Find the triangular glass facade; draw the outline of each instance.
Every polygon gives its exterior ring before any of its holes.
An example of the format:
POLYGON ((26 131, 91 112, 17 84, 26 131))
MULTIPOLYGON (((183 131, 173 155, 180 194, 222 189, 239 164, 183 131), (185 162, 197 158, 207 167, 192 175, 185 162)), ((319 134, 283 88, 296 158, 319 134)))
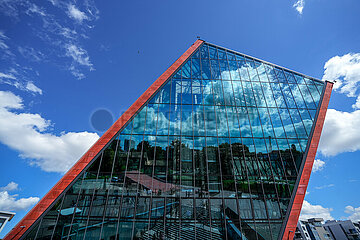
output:
POLYGON ((25 239, 258 239, 278 239, 281 227, 285 220, 295 183, 298 177, 323 90, 324 83, 276 66, 210 44, 204 43, 163 85, 80 176, 61 196, 57 201, 26 234, 25 239))

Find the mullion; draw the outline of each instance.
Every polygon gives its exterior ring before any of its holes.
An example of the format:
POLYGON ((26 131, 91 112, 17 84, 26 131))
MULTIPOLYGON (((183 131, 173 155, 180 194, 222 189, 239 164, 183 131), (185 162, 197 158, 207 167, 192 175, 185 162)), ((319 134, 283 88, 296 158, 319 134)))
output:
MULTIPOLYGON (((122 208, 124 197, 125 186, 127 171, 129 163, 130 151, 131 149, 130 146, 127 152, 127 158, 125 167, 124 176, 122 187, 122 191, 120 203, 119 208, 118 218, 116 230, 115 239, 119 238, 118 237, 120 221, 122 210, 122 208)), ((132 126, 130 138, 130 142, 131 142, 133 134, 134 126, 132 120, 132 126)), ((145 129, 145 123, 144 125, 144 131, 145 129)), ((145 113, 145 117, 146 119, 146 115, 145 113)))
MULTIPOLYGON (((116 159, 118 152, 118 148, 119 142, 120 140, 118 139, 120 135, 121 134, 117 134, 114 139, 114 140, 118 140, 117 141, 115 149, 115 152, 113 160, 112 168, 110 176, 110 179, 112 179, 113 175, 114 168, 116 160, 116 159)), ((108 190, 105 202, 104 210, 103 215, 103 220, 101 224, 100 235, 99 239, 100 237, 101 239, 104 224, 106 215, 107 208, 109 195, 111 190, 108 190)), ((110 145, 109 146, 110 148, 110 145)))
MULTIPOLYGON (((211 205, 210 189, 209 172, 209 160, 207 146, 208 148, 207 141, 207 126, 206 121, 207 122, 205 110, 205 105, 203 105, 204 115, 204 130, 205 138, 204 136, 205 146, 205 152, 206 164, 207 176, 208 194, 207 193, 208 199, 208 205, 209 217, 210 235, 211 240, 212 238, 212 226, 213 220, 212 222, 211 205)), ((209 60, 209 64, 210 72, 211 74, 211 69, 210 58, 211 60, 209 46, 208 48, 209 60)), ((212 96, 213 94, 213 90, 211 90, 212 96)), ((212 84, 210 81, 210 83, 212 89, 212 84)), ((215 49, 217 55, 217 51, 215 47, 215 49)))
MULTIPOLYGON (((83 182, 84 184, 85 173, 83 173, 82 180, 81 179, 81 184, 77 198, 75 205, 75 209, 78 205, 78 202, 80 198, 80 196, 83 190, 82 188, 83 182)), ((71 232, 73 224, 74 219, 76 214, 76 209, 72 215, 72 217, 69 231, 67 237, 67 239, 69 239, 71 232)))
MULTIPOLYGON (((165 189, 167 194, 168 173, 169 161, 170 141, 169 137, 170 131, 170 118, 171 104, 171 100, 169 103, 169 108, 168 117, 169 121, 168 126, 167 143, 166 154, 166 168, 165 172, 166 176, 165 177, 166 189, 165 189)), ((164 200, 164 208, 163 225, 164 234, 165 233, 166 226, 167 222, 166 217, 167 206, 167 202, 168 198, 166 193, 164 200)), ((171 81, 170 90, 170 100, 172 96, 172 79, 168 80, 171 81)), ((199 55, 201 58, 201 54, 199 50, 199 55)), ((165 234, 165 237, 167 237, 165 234)), ((179 71, 181 71, 180 69, 179 71)))
POLYGON ((58 212, 56 221, 51 235, 51 239, 53 239, 55 231, 56 231, 57 224, 60 216, 61 210, 62 209, 65 197, 65 193, 62 197, 61 203, 60 206, 60 210, 58 212))
MULTIPOLYGON (((191 115, 192 123, 192 143, 193 141, 192 148, 192 164, 193 170, 192 168, 193 176, 192 186, 193 196, 193 210, 194 222, 196 223, 196 206, 195 189, 196 184, 195 173, 195 168, 196 170, 195 163, 195 142, 194 137, 195 133, 194 126, 194 113, 195 113, 194 109, 194 105, 193 88, 191 88, 192 92, 192 111, 190 115, 191 115)), ((202 86, 201 88, 202 83, 201 78, 202 78, 201 67, 201 55, 199 60, 200 74, 200 83, 201 99, 202 97, 202 86)), ((193 80, 193 74, 191 71, 191 77, 192 85, 193 85, 194 78, 193 80)), ((196 239, 196 224, 195 225, 194 229, 195 237, 196 239)))
MULTIPOLYGON (((139 192, 140 178, 142 163, 144 160, 144 138, 145 134, 144 134, 143 135, 141 147, 141 149, 140 160, 138 170, 138 175, 137 179, 138 179, 136 186, 136 191, 139 192)), ((131 235, 133 239, 134 237, 135 225, 136 221, 136 217, 138 201, 138 194, 136 194, 134 204, 135 202, 133 218, 132 222, 132 233, 131 235)), ((148 105, 146 105, 146 110, 144 127, 144 131, 143 133, 147 132, 146 131, 146 126, 148 115, 148 105)))
MULTIPOLYGON (((152 189, 154 189, 153 184, 153 182, 155 174, 156 156, 157 142, 157 131, 158 127, 159 111, 159 106, 157 106, 158 110, 157 111, 156 130, 155 135, 154 155, 153 158, 152 175, 152 185, 151 183, 152 189)), ((151 223, 152 217, 151 219, 152 211, 153 193, 153 191, 151 191, 150 199, 149 204, 149 210, 148 227, 148 233, 150 230, 151 223)))
MULTIPOLYGON (((252 122, 250 120, 249 112, 248 110, 248 115, 251 132, 252 137, 252 141, 254 145, 255 154, 255 158, 258 166, 258 173, 261 179, 261 173, 259 160, 257 154, 256 145, 254 139, 252 122)), ((252 95, 253 94, 255 101, 255 105, 257 113, 257 117, 260 123, 260 125, 262 130, 263 138, 264 136, 261 121, 260 117, 259 119, 259 114, 258 107, 256 102, 256 98, 253 90, 252 81, 248 82, 252 95)), ((253 200, 251 195, 251 202, 253 214, 253 218, 255 227, 256 229, 256 219, 253 200)), ((265 200, 265 198, 264 197, 264 202, 266 214, 268 217, 268 212, 265 200)), ((248 102, 245 97, 245 102, 247 106, 247 109, 249 109, 248 102)), ((250 188, 250 194, 252 191, 251 186, 250 188)), ((262 188, 263 194, 264 192, 262 188)), ((256 237, 258 237, 257 235, 256 233, 256 237)), ((247 62, 246 59, 245 61, 247 62)), ((269 222, 268 223, 269 225, 269 222)))
MULTIPOLYGON (((303 126, 306 132, 307 136, 308 138, 310 134, 311 133, 308 133, 304 123, 301 115, 299 109, 300 109, 297 102, 295 100, 296 109, 297 109, 299 115, 303 126)), ((290 86, 291 86, 289 83, 289 89, 295 101, 294 93, 293 92, 293 91, 290 86)), ((292 84, 293 86, 298 87, 294 85, 296 85, 297 84, 292 84)), ((304 100, 303 100, 305 105, 306 107, 306 104, 304 100)), ((301 97, 302 99, 302 94, 301 97)))
MULTIPOLYGON (((230 150, 231 158, 233 166, 233 175, 235 192, 236 202, 237 211, 239 223, 238 222, 240 230, 242 233, 241 221, 239 203, 238 192, 237 187, 235 173, 235 166, 233 154, 231 141, 230 134, 228 116, 227 111, 227 107, 225 106, 227 124, 229 133, 230 150)), ((235 99, 235 93, 234 93, 232 81, 233 81, 232 76, 230 73, 230 78, 231 90, 234 94, 232 95, 234 99, 233 100, 235 106, 236 112, 237 110, 236 102, 235 99)), ((240 135, 241 137, 241 133, 239 120, 237 114, 236 115, 237 119, 239 128, 240 135)), ((230 70, 229 61, 226 53, 227 61, 227 63, 230 70)), ((224 95, 225 97, 225 93, 224 91, 224 95)), ((232 108, 233 110, 234 108, 234 107, 232 108)), ((235 62, 237 65, 236 61, 235 62)), ((226 100, 225 103, 226 105, 226 100)))
MULTIPOLYGON (((91 215, 93 202, 96 190, 94 187, 92 195, 90 202, 89 211, 86 224, 85 226, 86 226, 84 233, 83 239, 85 239, 85 238, 87 231, 87 227, 89 223, 90 217, 91 215)), ((102 150, 101 155, 100 161, 99 165, 96 178, 96 182, 98 179, 98 178, 101 166, 103 158, 103 153, 104 153, 102 150)))
MULTIPOLYGON (((266 143, 263 128, 259 112, 257 103, 255 100, 256 110, 258 114, 257 116, 260 123, 261 130, 262 132, 263 138, 261 138, 265 144, 265 149, 266 147, 266 143)), ((265 213, 267 216, 268 224, 270 228, 270 225, 268 211, 267 205, 262 182, 261 183, 261 187, 264 195, 263 196, 264 203, 265 209, 265 213)), ((255 150, 255 155, 258 162, 258 165, 260 165, 260 162, 258 158, 257 151, 258 153, 257 145, 253 139, 255 150)), ((253 88, 252 81, 249 83, 253 93, 255 95, 253 88)), ((272 179, 274 179, 274 176, 271 168, 270 166, 270 170, 272 179)), ((261 171, 259 171, 260 175, 260 179, 261 177, 261 171)), ((264 174, 268 175, 268 171, 264 174)), ((255 68, 256 72, 258 71, 255 68)), ((271 164, 269 160, 270 165, 271 167, 271 164)), ((265 165, 264 170, 266 167, 265 165)), ((250 124, 251 126, 251 121, 250 124)), ((258 76, 258 73, 257 74, 258 76)), ((253 134, 253 131, 252 132, 253 134)), ((254 139, 254 136, 253 137, 254 139)), ((261 211, 261 208, 260 209, 261 211)), ((255 221, 256 223, 256 220, 255 221)))
MULTIPOLYGON (((251 189, 250 185, 249 172, 247 161, 247 158, 245 154, 244 141, 243 137, 241 133, 241 127, 239 121, 240 132, 242 146, 243 152, 243 156, 244 164, 247 176, 247 182, 248 188, 250 195, 250 204, 252 216, 252 221, 255 222, 255 218, 254 207, 252 199, 251 189)), ((244 98, 245 103, 245 107, 247 104, 247 100, 245 96, 243 85, 243 81, 244 80, 240 81, 240 85, 242 89, 242 93, 244 98)), ((246 108, 246 112, 249 123, 250 128, 251 128, 250 123, 250 119, 249 119, 247 107, 246 108)), ((238 112, 238 107, 236 107, 236 108, 237 114, 238 112)), ((238 122, 239 120, 240 121, 239 116, 239 114, 236 115, 238 115, 238 122)), ((245 57, 244 59, 245 64, 246 66, 245 57)), ((258 237, 256 233, 256 235, 256 240, 258 237)), ((238 67, 239 67, 239 63, 237 62, 238 63, 238 67)), ((247 70, 246 71, 247 73, 247 70)), ((242 77, 241 78, 242 80, 242 77)), ((250 130, 251 132, 251 129, 250 130)), ((256 227, 256 224, 255 225, 256 227)))
MULTIPOLYGON (((289 138, 288 135, 287 131, 286 133, 284 122, 281 116, 279 108, 277 110, 279 114, 280 120, 281 121, 285 136, 286 141, 289 147, 289 143, 287 139, 289 138)), ((295 168, 296 173, 298 176, 298 171, 296 167, 295 161, 292 155, 291 151, 290 150, 292 160, 293 162, 293 164, 295 168)), ((284 97, 282 93, 281 87, 279 85, 280 93, 284 99, 284 97)), ((292 123, 292 125, 294 129, 294 132, 295 130, 295 129, 293 125, 292 123)), ((286 110, 289 108, 283 108, 286 110)), ((272 85, 271 87, 271 88, 273 92, 272 85)), ((277 104, 279 103, 275 102, 277 106, 277 104)), ((285 104, 287 107, 286 101, 285 104)), ((280 153, 280 149, 279 147, 279 151, 280 153)), ((276 137, 278 137, 277 135, 276 137)))
MULTIPOLYGON (((217 149, 218 159, 215 161, 218 163, 220 175, 220 180, 221 194, 221 198, 223 206, 225 205, 224 198, 223 180, 221 162, 221 156, 220 152, 219 141, 218 130, 217 121, 215 121, 216 126, 216 130, 217 136, 216 135, 217 145, 217 149)), ((225 218, 224 221, 224 225, 225 237, 227 240, 227 231, 225 223, 225 218)), ((217 119, 216 107, 215 110, 215 119, 217 119)), ((225 214, 224 210, 223 208, 223 213, 225 217, 225 214)))
MULTIPOLYGON (((183 74, 182 76, 181 80, 181 84, 180 107, 180 115, 179 113, 180 119, 180 133, 179 140, 180 138, 179 155, 179 171, 178 175, 179 179, 179 216, 178 215, 179 222, 179 226, 178 224, 179 229, 178 233, 179 239, 181 239, 182 217, 182 202, 181 198, 182 186, 182 160, 181 162, 182 156, 181 146, 182 136, 182 119, 183 113, 182 115, 183 97, 183 83, 182 85, 183 79, 183 74)), ((191 61, 190 63, 190 70, 191 68, 191 61)))
MULTIPOLYGON (((266 99, 265 97, 265 102, 267 107, 266 109, 268 113, 271 126, 272 126, 272 130, 275 137, 274 127, 270 114, 268 104, 266 99)), ((278 205, 280 206, 280 203, 278 191, 276 186, 275 179, 273 171, 272 171, 274 182, 274 186, 277 198, 278 205)), ((281 163, 283 170, 283 174, 282 179, 284 176, 287 183, 287 179, 285 173, 285 169, 281 158, 281 163)), ((266 146, 268 150, 268 155, 267 153, 270 163, 271 167, 272 166, 271 162, 271 158, 269 154, 269 148, 266 146)), ((260 84, 262 90, 264 94, 265 95, 262 84, 260 84)), ((264 138, 265 142, 265 146, 266 145, 266 141, 264 138)), ((266 72, 265 70, 265 74, 267 74, 266 72)))
MULTIPOLYGON (((265 139, 265 135, 264 135, 264 139, 265 147, 268 149, 267 154, 270 166, 270 170, 272 175, 273 181, 275 184, 275 179, 274 174, 272 168, 271 160, 270 159, 269 150, 266 143, 265 139)), ((270 232, 272 232, 271 227, 269 212, 269 211, 266 200, 265 191, 263 184, 262 183, 263 193, 264 191, 265 207, 267 212, 268 220, 270 228, 270 232)), ((277 203, 280 205, 278 193, 274 183, 273 187, 275 188, 275 190, 277 198, 277 203)), ((274 129, 269 112, 268 111, 271 127, 272 125, 272 129, 274 129)), ((264 98, 265 103, 268 109, 268 105, 266 99, 266 98, 264 98)), ((262 85, 260 84, 261 91, 262 91, 264 95, 264 93, 262 85)), ((263 131, 263 126, 262 122, 261 125, 263 131)), ((261 118, 260 117, 260 122, 261 122, 261 118)), ((273 131, 274 132, 274 136, 275 136, 275 132, 273 131)), ((265 74, 267 74, 266 72, 265 70, 265 74)), ((264 134, 264 130, 263 133, 264 134)), ((272 234, 271 235, 272 237, 272 234)))
MULTIPOLYGON (((280 157, 284 172, 282 173, 284 173, 283 177, 285 177, 287 189, 289 186, 289 181, 287 176, 286 169, 284 163, 284 159, 283 161, 282 155, 280 151, 277 135, 275 139, 278 149, 279 157, 280 157)), ((277 103, 275 100, 276 109, 277 107, 277 111, 279 114, 277 103)), ((270 89, 273 95, 273 90, 271 85, 270 84, 270 89)), ((285 134, 286 134, 285 131, 283 124, 281 126, 283 129, 285 134)), ((282 214, 281 210, 280 212, 284 220, 285 216, 282 214)), ((269 111, 269 115, 272 123, 272 118, 269 111)), ((290 189, 288 189, 289 194, 290 192, 290 197, 292 193, 291 194, 290 189)), ((281 124, 282 122, 280 117, 281 124)), ((280 198, 279 196, 279 200, 280 202, 280 198)), ((276 189, 277 191, 277 188, 276 189)))

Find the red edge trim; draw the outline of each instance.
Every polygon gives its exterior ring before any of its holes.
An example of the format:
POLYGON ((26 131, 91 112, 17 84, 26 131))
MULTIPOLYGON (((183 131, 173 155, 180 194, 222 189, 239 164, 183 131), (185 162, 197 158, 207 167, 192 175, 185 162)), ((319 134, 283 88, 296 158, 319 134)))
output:
POLYGON ((88 164, 104 147, 115 135, 148 100, 163 84, 195 51, 204 41, 202 40, 197 40, 191 47, 168 68, 130 107, 100 138, 74 165, 59 181, 25 216, 5 237, 4 240, 19 239, 32 225, 49 207, 59 196, 73 181, 84 169, 88 164))
POLYGON ((296 228, 300 214, 303 202, 308 184, 319 142, 325 118, 333 86, 333 83, 329 82, 326 82, 326 86, 324 94, 313 133, 309 147, 308 153, 306 158, 304 167, 301 175, 300 180, 292 206, 288 220, 284 231, 283 240, 289 240, 294 238, 296 228))

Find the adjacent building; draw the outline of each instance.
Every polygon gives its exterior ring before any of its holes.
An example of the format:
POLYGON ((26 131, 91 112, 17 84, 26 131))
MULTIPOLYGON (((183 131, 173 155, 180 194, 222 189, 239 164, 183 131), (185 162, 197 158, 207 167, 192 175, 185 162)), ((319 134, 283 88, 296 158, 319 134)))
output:
POLYGON ((322 223, 324 220, 321 218, 310 218, 312 219, 304 220, 299 220, 296 230, 294 240, 336 240, 336 238, 333 238, 329 232, 325 229, 322 223))
POLYGON ((4 239, 259 239, 293 239, 316 152, 333 84, 329 82, 324 82, 267 62, 199 40, 197 40, 180 58, 165 71, 64 176, 4 239))
POLYGON ((352 221, 348 220, 343 221, 335 220, 331 220, 333 221, 328 221, 323 225, 326 230, 331 233, 332 237, 335 239, 341 239, 356 240, 360 240, 360 234, 359 223, 353 223, 352 221))
POLYGON ((0 211, 0 232, 2 231, 5 226, 15 215, 15 213, 4 211, 0 211))

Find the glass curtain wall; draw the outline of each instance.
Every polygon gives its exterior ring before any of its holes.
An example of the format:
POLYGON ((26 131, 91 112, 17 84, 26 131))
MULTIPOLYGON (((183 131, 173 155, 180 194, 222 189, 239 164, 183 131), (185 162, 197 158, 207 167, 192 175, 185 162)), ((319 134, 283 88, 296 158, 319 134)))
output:
POLYGON ((270 64, 218 47, 204 43, 142 108, 61 197, 56 203, 27 234, 26 239, 260 239, 277 239, 280 232, 308 142, 324 84, 320 82, 270 64))

